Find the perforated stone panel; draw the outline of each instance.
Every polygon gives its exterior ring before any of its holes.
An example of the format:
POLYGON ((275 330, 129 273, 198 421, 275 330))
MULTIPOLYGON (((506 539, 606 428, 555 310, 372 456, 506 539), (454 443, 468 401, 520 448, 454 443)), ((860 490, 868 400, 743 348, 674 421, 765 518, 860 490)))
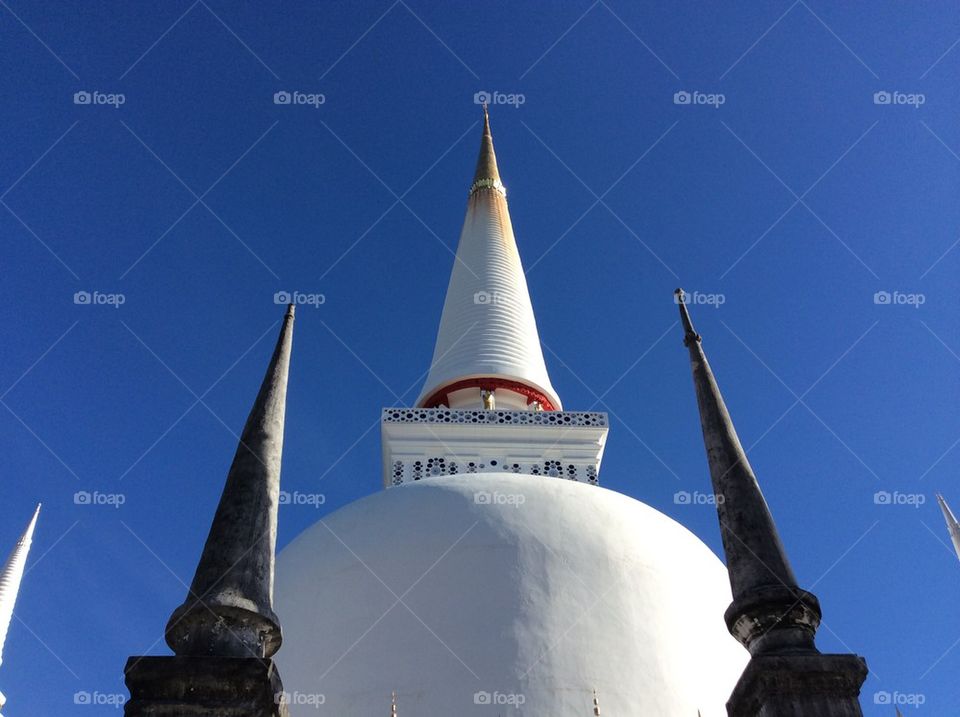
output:
POLYGON ((407 409, 383 408, 382 422, 401 423, 425 423, 494 424, 584 426, 606 427, 608 423, 607 414, 599 412, 541 411, 471 410, 429 409, 407 409))
POLYGON ((383 456, 384 486, 389 487, 439 476, 465 475, 484 472, 506 472, 564 479, 596 485, 608 427, 608 416, 603 412, 529 411, 433 408, 395 408, 383 408, 381 424, 383 456))

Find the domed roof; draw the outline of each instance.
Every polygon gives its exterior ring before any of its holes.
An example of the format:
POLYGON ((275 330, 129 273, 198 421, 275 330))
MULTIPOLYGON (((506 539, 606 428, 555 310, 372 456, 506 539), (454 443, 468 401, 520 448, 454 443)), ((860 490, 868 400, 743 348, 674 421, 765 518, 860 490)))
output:
POLYGON ((604 715, 726 716, 724 704, 747 661, 747 652, 727 633, 722 616, 731 599, 725 568, 713 553, 686 528, 643 503, 604 488, 555 478, 483 473, 429 479, 389 489, 348 505, 309 528, 281 553, 277 566, 275 608, 283 624, 284 643, 276 657, 294 715, 316 715, 316 704, 323 700, 324 713, 363 717, 388 713, 391 691, 397 691, 398 713, 404 717, 519 714, 547 717, 592 716, 594 688, 604 715))

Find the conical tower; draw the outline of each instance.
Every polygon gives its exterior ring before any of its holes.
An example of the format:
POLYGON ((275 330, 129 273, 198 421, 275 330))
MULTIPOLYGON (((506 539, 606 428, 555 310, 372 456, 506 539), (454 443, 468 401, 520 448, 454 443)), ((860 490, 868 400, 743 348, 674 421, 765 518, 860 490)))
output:
POLYGON ((960 525, 942 495, 937 494, 937 500, 943 514, 952 543, 959 560, 960 558, 960 525))
POLYGON ((294 309, 292 304, 288 309, 274 353, 256 400, 245 425, 217 510, 186 601, 171 617, 166 634, 168 644, 178 654, 269 657, 279 648, 281 639, 279 622, 272 608, 277 517, 287 382, 293 331, 294 309))
POLYGON ((857 697, 867 673, 865 661, 856 655, 822 655, 813 642, 822 615, 817 597, 799 587, 758 482, 748 460, 688 312, 683 291, 678 288, 676 296, 690 358, 704 441, 733 597, 724 617, 730 632, 752 655, 727 705, 730 717, 762 717, 768 715, 822 714, 837 717, 857 717, 862 714, 857 697))
POLYGON ((25 568, 28 555, 41 506, 39 503, 24 531, 9 556, 0 575, 0 663, 2 663, 4 645, 9 626, 13 616, 15 604, 25 568))
POLYGON ((201 715, 286 715, 286 707, 280 698, 282 684, 270 658, 281 647, 281 625, 273 610, 274 567, 287 384, 292 344, 294 308, 291 304, 287 310, 273 356, 242 433, 187 599, 170 617, 165 636, 176 657, 131 657, 125 672, 131 699, 124 710, 128 717, 183 714, 201 715))
MULTIPOLYGON (((28 555, 41 506, 38 504, 30 520, 7 560, 0 575, 0 662, 1 664, 6 636, 14 613, 14 608, 25 568, 28 555)), ((5 696, 0 691, 0 710, 5 704, 5 696)))
POLYGON ((431 368, 416 405, 426 407, 475 408, 492 407, 490 396, 494 396, 493 405, 500 408, 561 410, 561 403, 547 373, 531 301, 512 226, 504 186, 500 179, 487 110, 484 105, 484 125, 476 171, 469 192, 466 215, 446 296, 431 368))
POLYGON ((489 115, 484 106, 483 129, 475 174, 469 191, 466 214, 442 312, 432 363, 416 408, 384 408, 381 424, 384 486, 389 487, 434 476, 493 471, 552 476, 596 484, 609 424, 605 413, 565 411, 547 373, 537 327, 494 150, 489 115))

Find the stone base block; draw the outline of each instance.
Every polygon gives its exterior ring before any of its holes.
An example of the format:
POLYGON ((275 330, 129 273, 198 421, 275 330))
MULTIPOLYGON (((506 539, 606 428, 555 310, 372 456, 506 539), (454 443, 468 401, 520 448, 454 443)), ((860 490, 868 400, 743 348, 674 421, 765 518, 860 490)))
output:
POLYGON ((125 668, 125 681, 131 697, 125 704, 125 717, 289 717, 287 708, 278 697, 283 694, 282 682, 273 661, 268 659, 178 656, 161 657, 130 657, 125 668))
POLYGON ((727 704, 728 717, 862 717, 858 694, 868 672, 864 658, 854 655, 814 655, 761 656, 750 659, 727 704))

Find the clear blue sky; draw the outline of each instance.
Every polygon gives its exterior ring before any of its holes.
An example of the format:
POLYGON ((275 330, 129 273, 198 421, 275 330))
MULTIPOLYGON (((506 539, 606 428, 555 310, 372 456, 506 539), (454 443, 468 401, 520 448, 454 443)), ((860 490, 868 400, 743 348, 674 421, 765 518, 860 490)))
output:
POLYGON ((567 408, 610 410, 613 423, 600 481, 674 516, 719 552, 719 533, 712 507, 676 505, 674 493, 710 489, 693 393, 671 293, 675 287, 722 296, 724 304, 694 306, 695 321, 803 586, 818 594, 825 609, 820 648, 865 655, 872 670, 862 695, 867 715, 893 714, 873 694, 923 695, 922 713, 946 715, 960 702, 960 618, 955 599, 960 573, 932 494, 940 490, 960 508, 958 425, 960 174, 960 13, 954 3, 741 3, 557 2, 550 13, 524 3, 443 4, 409 0, 357 3, 72 3, 0 2, 0 81, 6 109, 0 118, 2 285, 0 551, 11 547, 37 500, 45 503, 0 676, 13 714, 95 713, 73 705, 75 692, 125 693, 120 672, 128 655, 166 653, 161 631, 189 582, 245 418, 268 360, 283 309, 272 302, 277 290, 324 294, 324 305, 299 310, 289 396, 283 488, 327 496, 323 507, 289 506, 280 511, 281 546, 327 512, 380 489, 378 410, 414 400, 428 363, 479 143, 478 90, 524 95, 524 104, 491 108, 494 137, 553 381, 567 408), (325 95, 321 106, 273 104, 278 91, 325 95), (75 504, 77 490, 122 495, 123 506, 75 504), (78 291, 123 295, 123 306, 74 304, 78 291), (123 105, 73 103, 81 91, 123 95, 123 105), (875 504, 877 491, 924 497, 920 506, 875 504), (682 91, 724 95, 722 105, 674 103, 682 91), (916 303, 874 303, 881 291, 916 303))

